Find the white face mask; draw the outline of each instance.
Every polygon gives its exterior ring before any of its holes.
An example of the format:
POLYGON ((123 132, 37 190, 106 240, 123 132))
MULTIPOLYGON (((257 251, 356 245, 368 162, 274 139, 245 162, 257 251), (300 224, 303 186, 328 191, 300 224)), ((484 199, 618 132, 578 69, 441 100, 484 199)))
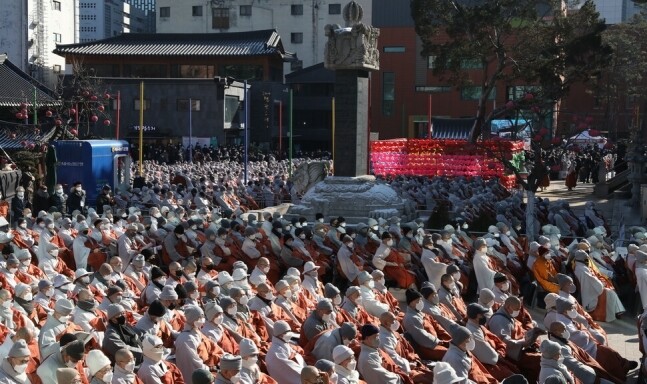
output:
POLYGON ((111 371, 107 371, 109 372, 105 373, 102 379, 103 382, 107 384, 110 384, 112 381, 113 376, 113 372, 111 371))
POLYGON ((124 370, 129 373, 133 373, 134 371, 135 366, 135 362, 133 361, 131 361, 125 365, 124 370))
POLYGON ((26 371, 28 364, 21 364, 13 367, 13 368, 18 374, 22 374, 26 371))
POLYGON ((559 365, 563 364, 564 358, 561 354, 557 361, 559 365))
POLYGON ((47 289, 44 293, 46 297, 52 297, 54 294, 54 289, 52 288, 48 288, 50 289, 47 289))
POLYGON ((568 330, 564 330, 564 332, 562 334, 562 338, 566 339, 567 341, 570 337, 570 332, 568 330))
POLYGON ((386 245, 390 247, 393 246, 394 243, 392 239, 390 239, 386 241, 386 245))
POLYGON ((355 305, 359 307, 362 306, 363 302, 363 300, 361 296, 360 296, 354 300, 355 305))
POLYGON ((373 280, 369 280, 367 283, 368 288, 373 289, 375 286, 375 282, 373 280))
POLYGON ((24 197, 24 192, 18 192, 17 195, 18 198, 23 199, 24 197))
POLYGON ((327 323, 331 321, 332 315, 333 314, 323 314, 322 316, 322 320, 323 322, 327 322, 327 323))
POLYGON ((33 296, 31 292, 29 292, 22 298, 26 301, 31 301, 33 300, 33 296))
POLYGON ((501 289, 503 292, 507 292, 508 291, 510 287, 509 282, 506 282, 502 284, 501 289))
POLYGON ((245 295, 240 298, 239 304, 243 305, 247 305, 249 301, 249 298, 245 295))
POLYGON ((237 374, 231 377, 230 377, 229 381, 233 384, 239 384, 241 381, 240 373, 237 373, 237 374))
POLYGON ((467 351, 471 351, 474 350, 475 346, 475 340, 472 338, 470 338, 466 345, 466 349, 467 351))
POLYGON ((223 320, 223 316, 221 315, 215 316, 212 322, 217 325, 218 325, 222 324, 223 320))
POLYGON ((319 224, 320 223, 323 223, 325 221, 323 220, 325 219, 322 218, 318 219, 319 224))
POLYGON ((195 291, 191 293, 190 296, 191 299, 196 300, 200 297, 200 293, 197 291, 195 291))
POLYGON ((391 324, 390 329, 391 331, 395 332, 400 328, 400 324, 399 321, 396 320, 391 324))
POLYGON ((356 367, 356 363, 357 363, 355 359, 354 359, 350 361, 347 366, 347 369, 351 371, 354 371, 356 367))
POLYGON ((269 265, 268 267, 266 267, 262 268, 262 272, 265 274, 269 273, 270 269, 269 265))
POLYGON ((248 369, 252 369, 257 365, 258 357, 254 356, 253 357, 243 358, 242 361, 242 365, 243 367, 248 369))
POLYGON ((212 288, 211 291, 214 296, 219 296, 220 294, 220 287, 218 286, 216 286, 212 288))
POLYGON ((422 311, 424 307, 424 302, 423 304, 422 300, 419 300, 415 306, 416 311, 420 312, 421 311, 422 311))
POLYGON ((578 313, 575 309, 570 309, 572 310, 568 310, 566 313, 569 318, 574 319, 577 317, 578 313))
POLYGON ((2 307, 5 308, 10 308, 12 306, 12 302, 9 300, 2 302, 2 307))
POLYGON ((162 360, 163 356, 164 353, 163 348, 154 348, 147 357, 154 361, 153 362, 157 363, 162 360))
POLYGON ((237 312, 237 308, 235 306, 227 309, 227 313, 231 316, 235 316, 237 312))
POLYGON ((9 268, 8 271, 11 274, 15 274, 17 272, 17 268, 9 268))
POLYGON ((337 306, 341 304, 342 300, 340 296, 338 295, 333 298, 333 304, 337 306))
POLYGON ((452 274, 453 277, 455 281, 459 281, 461 276, 461 273, 460 272, 456 272, 452 274))
POLYGON ((519 315, 520 311, 518 310, 516 310, 512 312, 510 316, 513 318, 515 318, 519 315))
POLYGON ((204 324, 205 324, 205 319, 203 318, 194 322, 194 327, 197 329, 201 329, 204 324))

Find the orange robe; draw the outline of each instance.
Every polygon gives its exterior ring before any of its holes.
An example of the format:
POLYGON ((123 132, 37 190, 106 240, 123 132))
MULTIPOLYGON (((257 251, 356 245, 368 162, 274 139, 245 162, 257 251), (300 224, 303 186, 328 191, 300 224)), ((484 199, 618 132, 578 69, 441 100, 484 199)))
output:
POLYGON ((559 285, 551 280, 555 278, 557 272, 552 262, 541 257, 539 257, 535 262, 532 269, 534 276, 537 281, 546 292, 553 293, 559 293, 559 285))
MULTIPOLYGON (((437 337, 440 342, 450 342, 451 337, 433 317, 427 314, 424 314, 423 327, 425 331, 437 337)), ((423 347, 417 344, 417 352, 421 359, 426 360, 441 361, 447 351, 447 347, 443 346, 439 344, 433 349, 423 347)))
MULTIPOLYGON (((411 285, 416 283, 416 277, 414 273, 398 266, 399 267, 386 266, 383 271, 386 276, 396 281, 399 288, 406 289, 410 287, 411 285)), ((406 262, 400 253, 394 249, 391 249, 389 255, 385 258, 385 262, 396 263, 400 266, 406 262)))
POLYGON ((483 332, 485 339, 490 345, 494 349, 499 353, 499 357, 496 365, 482 364, 492 376, 498 380, 501 381, 510 376, 519 372, 514 363, 506 358, 507 345, 484 326, 480 326, 482 332, 483 332))

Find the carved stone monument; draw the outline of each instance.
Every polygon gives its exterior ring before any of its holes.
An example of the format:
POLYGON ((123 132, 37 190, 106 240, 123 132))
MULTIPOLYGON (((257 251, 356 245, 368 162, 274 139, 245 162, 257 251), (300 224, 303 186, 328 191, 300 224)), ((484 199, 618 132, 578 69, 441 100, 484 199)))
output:
POLYGON ((412 215, 409 202, 402 199, 389 185, 376 183, 375 177, 368 175, 368 111, 369 71, 379 70, 379 54, 377 40, 380 30, 362 23, 363 9, 353 0, 343 8, 343 16, 346 23, 345 28, 338 25, 325 25, 325 33, 328 38, 325 48, 324 57, 324 67, 335 71, 335 143, 334 176, 329 177, 318 183, 303 196, 301 204, 290 207, 289 214, 301 215, 313 217, 315 213, 321 213, 328 217, 343 216, 350 222, 365 221, 367 217, 383 217, 400 216, 405 218, 412 215))

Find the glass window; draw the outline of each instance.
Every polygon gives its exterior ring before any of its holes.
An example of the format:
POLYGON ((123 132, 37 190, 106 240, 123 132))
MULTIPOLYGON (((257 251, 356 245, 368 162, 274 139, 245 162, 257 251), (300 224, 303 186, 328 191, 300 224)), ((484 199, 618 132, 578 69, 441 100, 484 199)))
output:
POLYGON ((240 79, 259 80, 263 80, 263 65, 239 64, 232 64, 228 65, 220 65, 219 70, 218 76, 225 77, 229 76, 235 78, 240 79))
POLYGON ((104 77, 120 77, 119 68, 119 64, 88 64, 87 66, 90 72, 91 76, 104 77))
POLYGON ((341 14, 341 4, 329 4, 328 10, 330 15, 336 15, 341 14))
POLYGON ((523 98, 527 93, 532 93, 536 95, 540 93, 542 87, 536 86, 532 86, 522 85, 520 86, 510 86, 506 88, 507 95, 506 93, 507 100, 514 100, 523 98))
POLYGON ((224 115, 225 123, 225 128, 239 128, 241 120, 241 114, 243 105, 238 96, 229 95, 225 95, 225 111, 224 115))
POLYGON ((239 15, 242 16, 251 16, 252 14, 252 6, 250 5, 242 5, 240 6, 239 15))
POLYGON ((460 65, 461 69, 480 69, 484 66, 482 66, 482 61, 479 59, 463 59, 460 61, 460 65))
POLYGON ((192 6, 192 16, 196 17, 200 17, 203 16, 203 6, 199 5, 200 6, 192 6))
POLYGON ((382 112, 384 116, 392 116, 394 111, 395 97, 395 72, 384 72, 383 75, 382 92, 383 90, 382 105, 382 112))
POLYGON ((291 43, 298 44, 304 43, 303 42, 303 33, 291 33, 291 43))
POLYGON ((229 29, 229 8, 212 8, 213 15, 212 20, 212 29, 229 29))
MULTIPOLYGON (((188 111, 189 101, 189 99, 177 99, 177 111, 188 111)), ((191 110, 194 111, 200 111, 200 100, 198 99, 191 99, 191 110)))
MULTIPOLYGON (((140 109, 140 100, 139 98, 134 99, 133 107, 134 105, 134 110, 139 111, 140 109)), ((144 110, 149 110, 150 108, 150 99, 144 99, 144 110)))
MULTIPOLYGON (((467 86, 461 88, 461 100, 479 100, 482 94, 482 86, 467 86)), ((488 100, 494 100, 496 97, 496 88, 494 88, 488 97, 488 100)))
POLYGON ((385 53, 404 53, 405 51, 405 47, 403 46, 385 46, 383 49, 385 53))
POLYGON ((303 15, 303 5, 301 4, 295 4, 291 5, 291 15, 303 15))
POLYGON ((160 7, 160 17, 162 17, 167 18, 171 16, 171 11, 170 7, 160 7))
POLYGON ((171 77, 176 78, 213 78, 215 74, 214 66, 210 65, 171 65, 171 77))
POLYGON ((292 71, 299 70, 303 68, 303 61, 301 60, 295 60, 290 63, 290 67, 292 71))
POLYGON ((146 78, 167 78, 167 65, 161 64, 157 65, 153 64, 125 64, 123 67, 123 77, 146 78))
POLYGON ((436 56, 431 55, 433 56, 427 56, 427 65, 428 69, 433 69, 435 68, 435 64, 436 56))
POLYGON ((61 2, 59 1, 53 1, 53 10, 60 11, 61 11, 61 2))
POLYGON ((54 34, 54 41, 58 43, 60 43, 62 40, 62 35, 58 33, 54 33, 53 36, 54 34))

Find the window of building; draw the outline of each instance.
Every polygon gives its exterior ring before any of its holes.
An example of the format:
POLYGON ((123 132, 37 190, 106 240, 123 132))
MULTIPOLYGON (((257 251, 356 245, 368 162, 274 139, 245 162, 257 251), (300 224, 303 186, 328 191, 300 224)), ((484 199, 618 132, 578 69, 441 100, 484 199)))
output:
POLYGON ((199 5, 200 6, 192 6, 192 16, 196 17, 200 17, 203 16, 203 6, 199 5))
POLYGON ((59 33, 55 33, 53 34, 54 36, 54 41, 58 43, 62 42, 62 35, 59 33))
POLYGON ((53 1, 53 10, 60 11, 61 11, 61 2, 59 1, 53 1))
POLYGON ((225 77, 229 76, 235 78, 241 79, 258 80, 264 80, 264 71, 262 65, 244 64, 227 64, 225 65, 220 65, 218 68, 218 76, 225 77))
POLYGON ((144 78, 168 78, 167 69, 167 65, 163 64, 125 64, 123 67, 123 77, 144 78))
MULTIPOLYGON (((482 86, 467 86, 461 88, 461 100, 479 100, 482 94, 482 86)), ((488 97, 488 100, 494 100, 496 97, 496 88, 494 88, 488 97)))
POLYGON ((167 18, 171 16, 171 11, 170 7, 160 7, 160 17, 167 18))
POLYGON ((116 98, 112 98, 114 99, 110 99, 109 106, 110 110, 113 111, 117 111, 120 107, 121 109, 121 100, 117 100, 116 98))
MULTIPOLYGON (((188 111, 189 105, 189 99, 177 99, 177 111, 188 111)), ((191 99, 191 110, 194 111, 200 111, 200 100, 198 99, 191 99)))
POLYGON ((511 86, 507 87, 506 92, 506 100, 512 100, 521 99, 528 93, 532 93, 536 95, 541 92, 541 87, 535 86, 520 85, 518 86, 511 86))
POLYGON ((252 16, 252 6, 250 5, 241 5, 239 9, 239 15, 242 16, 252 16))
POLYGON ((291 7, 291 15, 303 15, 303 5, 301 4, 292 4, 291 7))
MULTIPOLYGON (((137 98, 135 99, 133 104, 134 110, 139 111, 140 109, 140 100, 141 99, 137 98)), ((149 110, 150 108, 150 99, 144 99, 144 110, 149 110)))
POLYGON ((171 65, 171 78, 213 78, 215 75, 215 69, 213 65, 171 65))
POLYGON ((450 86, 444 86, 440 85, 442 86, 416 86, 415 89, 416 92, 433 93, 439 93, 448 92, 452 91, 450 86))
POLYGON ((384 116, 392 116, 394 112, 395 98, 395 72, 384 72, 383 75, 382 89, 383 93, 382 98, 382 112, 384 116))
POLYGON ((468 69, 466 70, 473 69, 481 69, 483 68, 482 61, 479 59, 463 59, 460 61, 460 65, 461 69, 468 69))
POLYGON ((341 14, 341 4, 337 3, 338 4, 329 4, 328 9, 328 13, 331 15, 336 15, 341 14))
POLYGON ((404 53, 405 51, 405 47, 403 46, 385 46, 382 50, 386 53, 404 53))
POLYGON ((303 68, 303 61, 301 60, 295 60, 290 63, 291 71, 299 70, 303 68))
POLYGON ((303 43, 303 33, 298 32, 296 33, 291 33, 291 43, 298 44, 299 44, 303 43))
POLYGON ((213 8, 212 10, 213 14, 212 19, 212 29, 229 29, 229 8, 213 8))
POLYGON ((433 69, 435 68, 435 64, 436 56, 428 56, 427 59, 427 65, 428 69, 433 69))

